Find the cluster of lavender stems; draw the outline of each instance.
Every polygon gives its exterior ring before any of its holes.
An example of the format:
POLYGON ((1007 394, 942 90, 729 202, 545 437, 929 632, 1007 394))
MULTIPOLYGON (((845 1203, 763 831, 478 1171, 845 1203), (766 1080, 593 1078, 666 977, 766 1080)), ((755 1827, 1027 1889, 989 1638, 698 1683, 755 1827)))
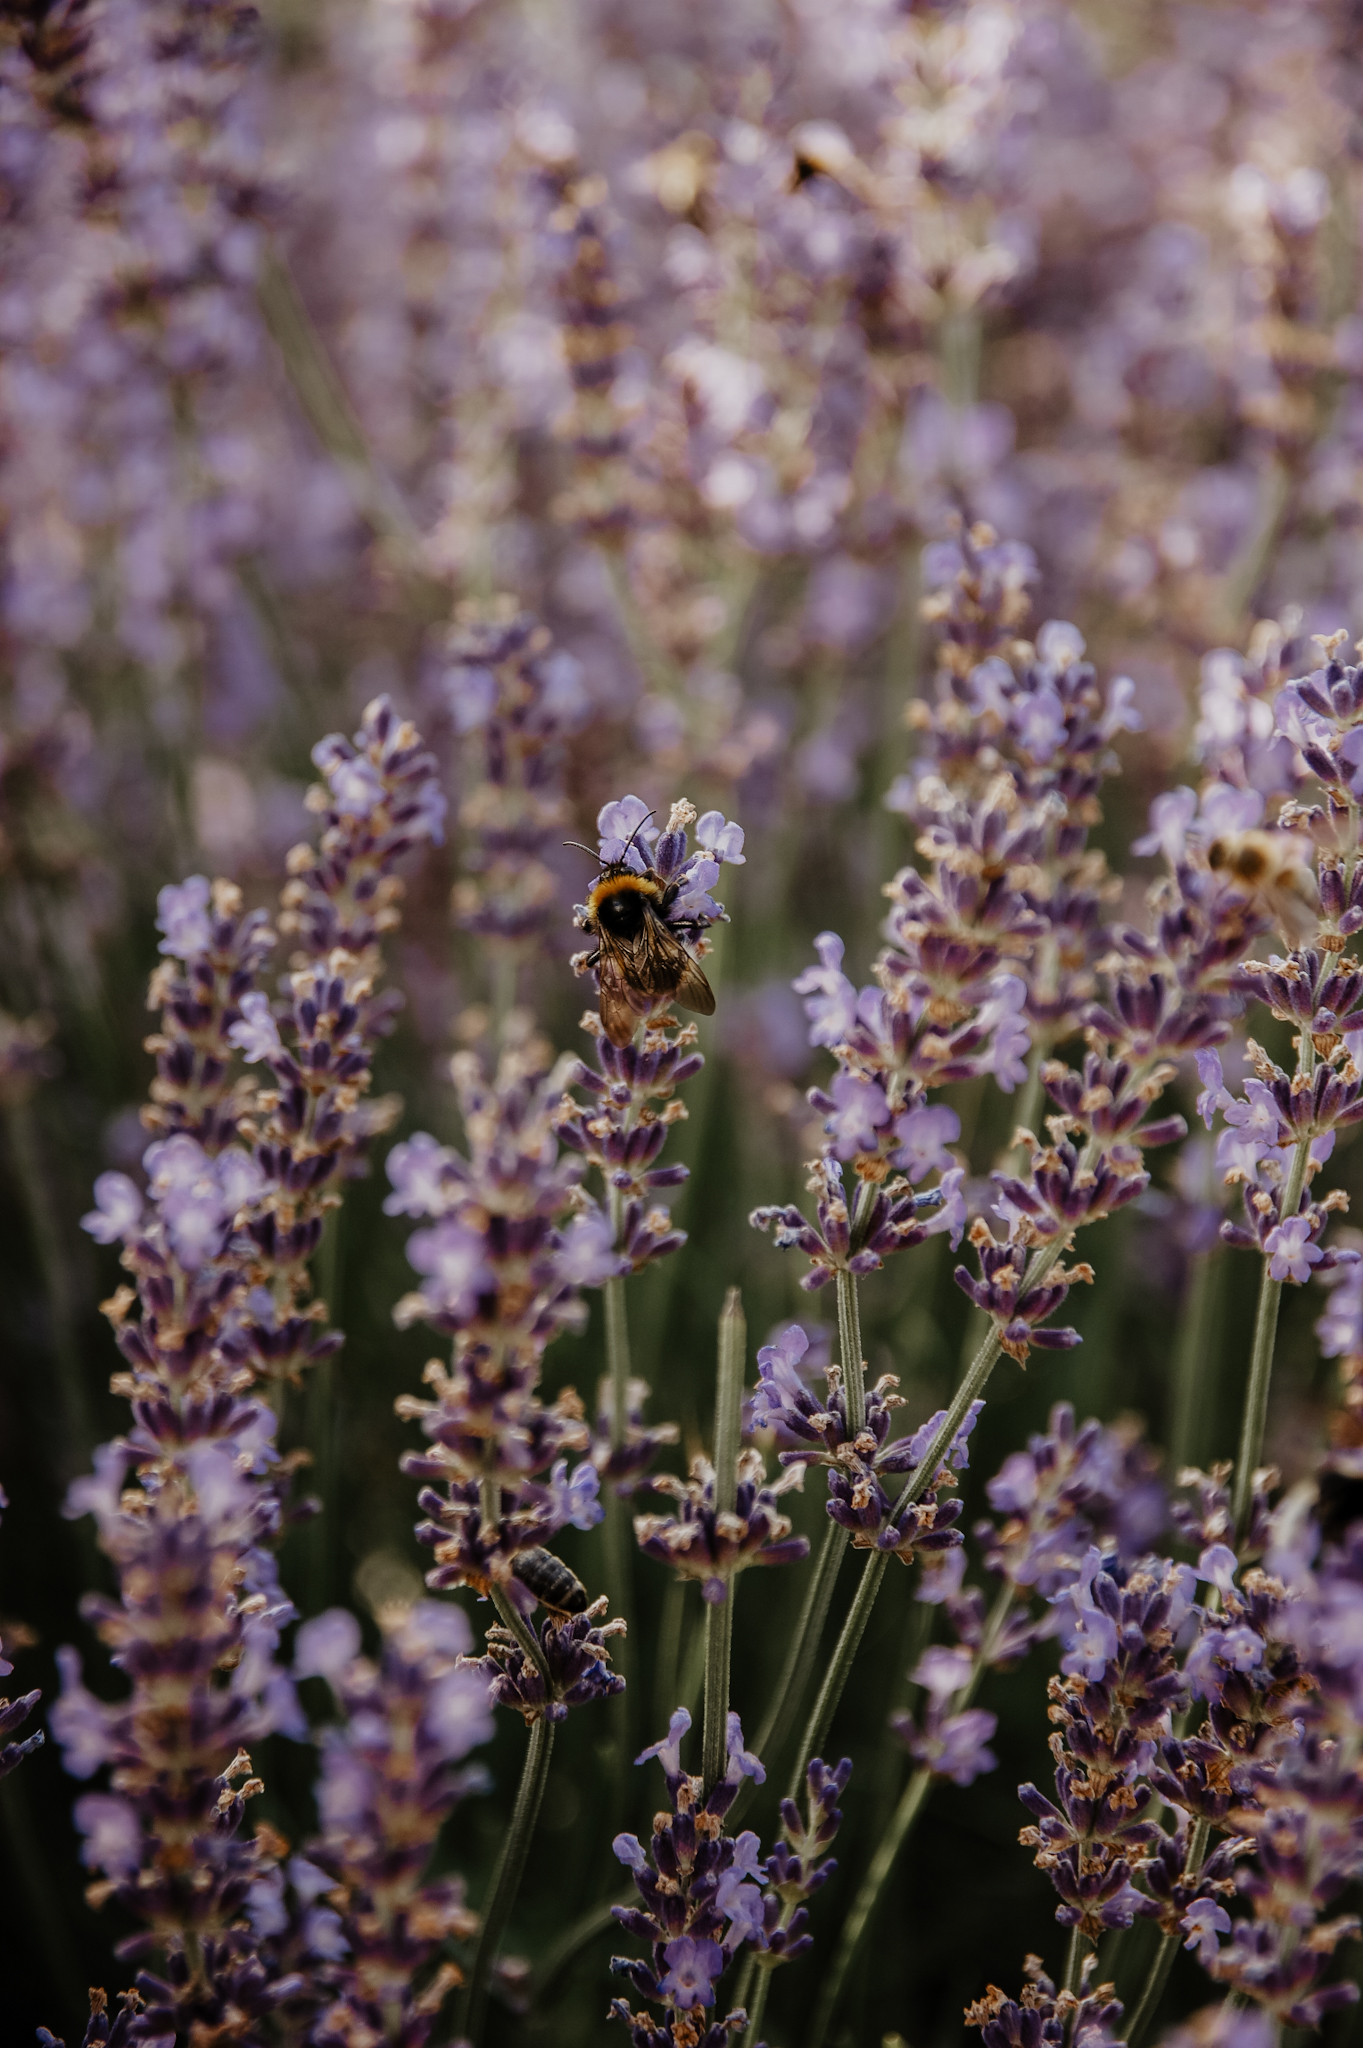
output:
MULTIPOLYGON (((124 1914, 122 2009, 93 1993, 87 2042, 366 2048, 485 2036, 564 1721, 601 1719, 613 1830, 641 1734, 637 1587, 661 1568, 670 1627, 701 1601, 699 1770, 681 1767, 690 1708, 662 1700, 669 1812, 614 1847, 636 1883, 612 2021, 638 2043, 758 2048, 773 1972, 819 1943, 809 2048, 822 2048, 911 1834, 997 1762, 991 1674, 1047 1653, 1053 1781, 1019 1789, 1065 1958, 970 2006, 989 2048, 1136 2048, 1158 2023, 1177 1955, 1216 2006, 1173 2041, 1262 2048, 1347 2006, 1363 1824, 1360 1536, 1347 1517, 1363 1467, 1363 1244, 1340 1223, 1363 1083, 1363 666, 1343 629, 1363 593, 1363 349, 1357 305, 1361 73, 1347 6, 1095 7, 966 0, 926 9, 537 10, 533 21, 456 0, 367 0, 311 20, 208 0, 78 0, 20 7, 0 30, 0 1100, 58 1369, 63 1459, 93 1449, 50 1080, 105 1037, 135 907, 160 887, 141 1136, 112 1119, 85 1233, 126 1276, 105 1301, 130 1419, 68 1492, 110 1567, 82 1610, 120 1676, 107 1700, 64 1647, 49 1729, 66 1756, 91 1903, 124 1914), (400 925, 423 1055, 454 1034, 452 1136, 406 1129, 385 1162, 415 1281, 394 1314, 442 1347, 400 1401, 428 1598, 377 1611, 375 1657, 342 1611, 301 1618, 278 1564, 288 1531, 336 1508, 337 1212, 402 1108, 374 1079, 400 1000, 381 985, 400 925), (721 1051, 763 1136, 756 1226, 835 1331, 781 1324, 748 1369, 739 1289, 721 1313, 712 1428, 683 1473, 655 1469, 689 1413, 630 1346, 633 1276, 665 1261, 690 1284, 674 1125, 707 1100, 721 1051), (1078 1421, 1066 1404, 984 1484, 990 1519, 965 1516, 993 1376, 1085 1358, 1064 1306, 1076 1285, 1110 1290, 1136 1236, 1183 1283, 1167 1472, 1127 1426, 1078 1421), (591 944, 574 957, 590 1055, 563 1054, 569 915, 594 814, 596 859, 658 877, 672 934, 718 984, 714 1026, 639 976, 633 1040, 607 1031, 591 944), (818 1903, 849 1765, 822 1761, 887 1584, 923 1623, 884 1742, 904 1781, 837 1930, 818 1903), (880 1357, 881 1272, 901 1252, 926 1317, 934 1238, 948 1238, 970 1322, 957 1386, 934 1408, 915 1356, 880 1357), (527 1730, 515 1804, 477 1914, 447 1869, 445 1832, 500 1706, 527 1730), (712 888, 744 861, 743 936, 800 919, 815 846, 818 903, 848 905, 792 984, 747 989, 712 888), (733 1703, 735 1605, 788 1564, 802 1592, 751 1752, 733 1703), (317 1829, 297 1850, 250 1813, 266 1739, 303 1742, 324 1676, 317 1829), (1305 1473, 1314 1408, 1277 1367, 1285 1288, 1329 1290, 1317 1335, 1340 1375, 1327 1447, 1305 1473), (1222 1302, 1252 1260, 1258 1304, 1234 1394, 1212 1401, 1222 1302), (1108 869, 1105 791, 1123 769, 1154 802, 1131 852, 1149 886, 1108 869), (543 1388, 548 1346, 589 1327, 596 1292, 605 1370, 596 1389, 543 1388), (735 1831, 765 1772, 790 1763, 778 1842, 735 1831), (1126 2011, 1105 1976, 1115 1941, 1149 1921, 1149 1966, 1126 2011), (968 1105, 1000 1095, 1012 1129, 985 1178, 968 1105), (776 1102, 808 1151, 804 1196, 780 1200, 776 1102), (878 832, 843 808, 892 762, 878 832), (884 923, 865 972, 868 877, 880 874, 884 923), (811 1546, 789 1511, 802 1484, 824 1526, 811 1546)), ((32 1764, 34 1691, 0 1703, 0 1776, 32 1764)))
MULTIPOLYGON (((857 1285, 890 1255, 967 1225, 952 1123, 926 1092, 963 1071, 1019 1081, 1030 968, 1049 902, 1034 861, 1018 862, 1016 895, 972 900, 944 855, 931 884, 902 872, 875 987, 856 992, 831 938, 799 988, 840 1073, 813 1096, 828 1142, 812 1169, 814 1219, 791 1207, 755 1217, 836 1289, 840 1355, 816 1393, 797 1325, 761 1353, 750 1428, 776 1433, 788 1479, 824 1470, 830 1529, 788 1665, 797 1709, 843 1547, 871 1552, 800 1744, 786 1827, 797 1858, 809 1854, 794 1796, 810 1780, 888 1562, 912 1565, 959 1635, 914 1668, 926 1705, 894 1726, 917 1765, 865 1877, 820 1990, 814 2039, 821 2042, 881 1890, 937 1778, 963 1784, 995 1765, 980 1683, 1052 1632, 1063 1640, 1056 1802, 1023 1787, 1072 1938, 1063 1995, 1079 1995, 1085 1945, 1144 1914, 1163 1936, 1131 2034, 1149 2021, 1178 1941, 1292 2023, 1312 2023, 1338 2000, 1318 1971, 1353 1923, 1320 1921, 1308 1950, 1284 1944, 1258 1856, 1281 1857, 1286 1819, 1309 1835, 1314 1802, 1342 1797, 1330 1716, 1301 1716, 1300 1648, 1351 1576, 1267 1513, 1258 1466, 1277 1292, 1317 1270, 1348 1274, 1358 1255, 1319 1241, 1338 1200, 1309 1198, 1310 1179, 1363 1107, 1351 1040, 1360 979, 1343 952, 1353 923, 1348 728, 1363 686, 1330 640, 1322 669, 1283 687, 1275 715, 1300 752, 1274 895, 1241 855, 1269 837, 1206 840, 1191 806, 1155 819, 1172 874, 1152 892, 1152 930, 1109 932, 1082 1065, 1033 1063, 1053 1108, 1046 1146, 1027 1128, 994 1183, 1004 1240, 980 1218, 969 1228, 981 1275, 956 1278, 992 1325, 949 1407, 906 1436, 892 1433, 897 1381, 865 1381, 857 1285), (1064 1411, 987 1489, 1006 1522, 977 1530, 998 1592, 965 1591, 957 1484, 996 1358, 1078 1342, 1046 1320, 1088 1270, 1059 1264, 1075 1230, 1122 1207, 1147 1185, 1142 1149, 1180 1136, 1182 1119, 1150 1116, 1177 1054, 1191 1049, 1245 1219, 1222 1234, 1264 1260, 1239 1466, 1218 1468, 1175 1522, 1202 1550, 1196 1570, 1148 1552, 1163 1523, 1138 1444, 1064 1411), (1216 1048, 1254 997, 1299 1026, 1295 1078, 1250 1041, 1256 1078, 1233 1095, 1216 1048), (1211 1760, 1246 1748, 1221 1713, 1253 1725, 1252 1768, 1227 1801, 1211 1760), (1317 941, 1262 963, 1246 955, 1276 917, 1297 940, 1317 941), (1252 1942, 1219 1901, 1237 1888, 1257 1903, 1252 1942), (1207 1729, 1191 1741, 1174 1724, 1191 1697, 1209 1702, 1207 1729), (1294 796, 1307 772, 1326 787, 1327 805, 1308 810, 1294 796), (942 947, 933 923, 950 889, 954 937, 942 947), (998 970, 1000 919, 1014 939, 998 970)), ((269 1830, 238 1835, 253 1780, 243 1736, 307 1730, 274 1649, 292 1614, 269 1552, 291 1509, 258 1382, 281 1390, 329 1352, 306 1294, 326 1206, 388 1114, 366 1106, 372 1045, 392 1009, 374 994, 381 936, 397 922, 395 862, 441 830, 444 806, 418 735, 377 700, 352 743, 333 735, 316 749, 321 843, 293 853, 279 928, 297 943, 279 1007, 258 987, 277 936, 230 885, 192 880, 162 892, 147 1196, 126 1174, 103 1175, 86 1226, 137 1279, 110 1302, 137 1425, 73 1492, 72 1512, 91 1508, 129 1590, 97 1613, 128 1669, 152 1674, 161 1621, 228 1561, 225 1604, 201 1615, 185 1710, 232 1763, 206 1779, 149 1751, 138 1708, 100 1708, 69 1663, 53 1726, 78 1774, 113 1762, 115 1790, 78 1803, 96 1888, 149 1918, 133 2014, 297 2013, 321 2044, 391 2007, 419 1952, 391 1920, 345 1904, 375 1885, 350 1831, 287 1866, 269 1830), (146 1814, 152 1797, 182 1830, 218 1826, 229 1846, 190 1904, 146 1814), (235 1058, 270 1071, 273 1088, 238 1079, 235 1058), (312 1910, 328 1877, 341 1912, 312 1910)), ((468 1153, 417 1133, 389 1154, 390 1211, 425 1221, 408 1245, 421 1284, 397 1312, 448 1334, 452 1358, 426 1371, 434 1399, 398 1404, 429 1438, 404 1464, 420 1481, 433 1591, 468 1585, 496 1606, 485 1655, 452 1660, 439 1606, 390 1660, 394 1713, 429 1727, 434 1775, 477 1740, 489 1700, 521 1714, 530 1732, 519 1792, 467 1978, 460 2020, 476 2043, 549 1776, 554 1729, 569 1711, 624 1692, 609 1659, 625 1623, 579 1587, 561 1600, 546 1547, 564 1524, 595 1525, 602 1477, 623 1498, 659 1442, 610 1392, 599 1449, 571 1391, 547 1409, 534 1392, 546 1344, 581 1319, 581 1289, 613 1286, 681 1241, 642 1204, 678 1173, 654 1165, 671 1117, 651 1109, 697 1066, 663 997, 624 1052, 599 1035, 597 1071, 561 1063, 508 1012, 494 1062, 455 1056, 468 1153), (604 1204, 584 1192, 578 1158, 602 1172, 604 1204)), ((721 1316, 713 1456, 686 1481, 657 1480, 679 1512, 635 1519, 641 1551, 702 1582, 706 1613, 699 1799, 733 1805, 750 1770, 729 1697, 738 1574, 803 1558, 758 1450, 741 1448, 746 1327, 735 1289, 721 1316)), ((785 1850, 753 1875, 771 1888, 741 1897, 716 1864, 720 1919, 756 1945, 728 2026, 755 2042, 773 1964, 785 1959, 811 1888, 785 1850)), ((706 892, 743 837, 716 812, 700 820, 681 802, 638 865, 677 881, 688 934, 723 913, 706 892)), ((1071 642, 1052 632, 1048 663, 1012 644, 1021 702, 1052 692, 1062 782, 1091 754, 1103 703, 1071 642)), ((655 1967, 626 1970, 676 2017, 710 2001, 728 1946, 660 1921, 655 1967)), ((376 1710, 352 1625, 337 1616, 303 1630, 293 1671, 332 1675, 353 1714, 376 1710)), ((475 1931, 459 1897, 426 1891, 407 1906, 413 1939, 475 1931)), ((601 859, 627 861, 647 815, 634 797, 602 811, 601 859)), ((459 1973, 445 1970, 412 1995, 407 2036, 422 2038, 459 1973)), ((359 1792, 340 1748, 322 1816, 351 1811, 359 1792)), ((1307 1856, 1302 1909, 1318 1916, 1337 1881, 1307 1856)), ((1028 831, 997 778, 985 800, 1025 852, 1028 831)), ((978 563, 958 555, 957 590, 977 601, 978 563)), ((398 1814, 378 1801, 374 1865, 398 1814)), ((951 808, 937 795, 939 827, 922 842, 938 858, 951 808)))

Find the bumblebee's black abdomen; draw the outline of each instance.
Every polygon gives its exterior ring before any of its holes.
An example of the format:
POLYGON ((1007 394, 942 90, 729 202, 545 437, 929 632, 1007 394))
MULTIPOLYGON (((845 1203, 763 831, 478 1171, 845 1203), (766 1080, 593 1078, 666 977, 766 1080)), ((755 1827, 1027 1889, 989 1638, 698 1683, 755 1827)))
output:
POLYGON ((609 936, 624 941, 633 941, 642 930, 647 912, 648 899, 640 892, 626 888, 603 897, 596 909, 596 917, 599 925, 609 936))

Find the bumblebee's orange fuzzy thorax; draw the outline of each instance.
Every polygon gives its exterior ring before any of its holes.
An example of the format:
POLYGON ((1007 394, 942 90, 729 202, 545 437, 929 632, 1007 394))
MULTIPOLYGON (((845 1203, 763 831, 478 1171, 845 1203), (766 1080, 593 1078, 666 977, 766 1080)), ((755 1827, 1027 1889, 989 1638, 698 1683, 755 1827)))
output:
POLYGON ((630 892, 643 895, 655 901, 661 899, 663 892, 661 884, 655 879, 632 870, 621 874, 604 876, 595 883, 588 897, 588 909, 594 912, 600 903, 610 896, 630 892))

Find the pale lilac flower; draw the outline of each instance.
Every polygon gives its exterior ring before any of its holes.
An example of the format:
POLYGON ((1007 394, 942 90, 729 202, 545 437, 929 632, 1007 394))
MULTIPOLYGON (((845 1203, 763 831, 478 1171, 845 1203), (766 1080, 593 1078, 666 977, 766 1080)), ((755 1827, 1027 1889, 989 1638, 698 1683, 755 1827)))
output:
POLYGON ((1318 1246, 1310 1242, 1311 1220, 1304 1216, 1293 1216, 1275 1227, 1265 1239, 1264 1248, 1270 1259, 1269 1273, 1272 1279, 1279 1281, 1290 1279, 1299 1285, 1309 1280, 1311 1268, 1322 1260, 1323 1254, 1318 1246))
POLYGON ((108 1710, 82 1685, 80 1653, 68 1646, 58 1646, 54 1654, 62 1684, 61 1693, 48 1715, 50 1729, 62 1749, 65 1768, 73 1777, 88 1778, 116 1754, 108 1710))
POLYGON ((744 846, 745 832, 737 823, 726 821, 721 812, 713 810, 702 814, 695 827, 696 844, 714 855, 718 861, 736 865, 745 863, 744 846))
POLYGON ((1363 1261, 1335 1268, 1325 1280, 1331 1291, 1328 1307, 1315 1324, 1315 1332, 1323 1355, 1327 1357, 1349 1357, 1363 1353, 1363 1261))
POLYGON ((1197 1071, 1203 1086, 1196 1103, 1197 1114, 1203 1119, 1205 1127, 1210 1131, 1216 1114, 1223 1111, 1232 1099, 1225 1088, 1222 1063, 1216 1050, 1203 1050, 1196 1054, 1197 1071))
POLYGON ((635 1760, 637 1766, 656 1758, 660 1762, 669 1781, 681 1775, 681 1742, 692 1726, 691 1714, 683 1707, 679 1707, 671 1714, 667 1735, 640 1753, 635 1760))
POLYGON ((294 1671, 297 1678, 321 1676, 330 1680, 338 1678, 360 1652, 361 1636, 358 1620, 348 1610, 333 1608, 303 1623, 295 1638, 294 1671))
POLYGON ((581 1461, 574 1469, 569 1479, 566 1459, 560 1459, 552 1467, 548 1481, 548 1489, 551 1496, 555 1517, 584 1531, 602 1522, 605 1510, 599 1500, 600 1478, 595 1466, 588 1460, 581 1461))
POLYGON ((1183 1946, 1188 1950, 1197 1949, 1199 1962, 1206 1969, 1218 1953, 1217 1933, 1230 1933, 1232 1924, 1229 1914, 1215 1900, 1203 1898, 1194 1901, 1180 1921, 1181 1927, 1188 1937, 1183 1946))
POLYGON ((140 1227, 143 1209, 143 1198, 135 1183, 125 1174, 115 1171, 107 1171, 98 1176, 94 1184, 95 1210, 88 1212, 80 1219, 81 1227, 101 1244, 107 1245, 127 1237, 140 1227))
POLYGON ((723 916, 721 908, 707 893, 719 878, 720 866, 716 860, 697 858, 686 877, 685 885, 675 899, 667 914, 670 922, 694 921, 704 923, 719 922, 723 916))
POLYGON ((241 1052, 246 1063, 252 1064, 262 1060, 272 1060, 282 1053, 282 1044, 277 1023, 273 1015, 268 997, 260 991, 250 991, 243 996, 240 1003, 241 1019, 230 1027, 227 1034, 229 1043, 241 1052))
POLYGON ((826 1115, 825 1128, 839 1159, 849 1160, 861 1153, 875 1152, 878 1141, 877 1132, 891 1121, 891 1112, 880 1080, 841 1070, 835 1077, 828 1092, 833 1106, 826 1115))
POLYGON ((495 1729, 492 1695, 487 1677, 476 1669, 462 1668, 444 1674, 435 1681, 430 1690, 422 1718, 425 1731, 438 1751, 450 1762, 460 1760, 473 1749, 492 1739, 495 1729))
POLYGON ((561 1241, 554 1258, 561 1278, 571 1287, 601 1287, 609 1280, 629 1270, 630 1261, 626 1255, 615 1250, 613 1240, 614 1235, 609 1217, 593 1203, 576 1216, 561 1233, 561 1241))
POLYGON ((1118 1637, 1114 1620, 1095 1603, 1092 1583, 1103 1567, 1101 1552, 1092 1546, 1087 1553, 1078 1581, 1054 1597, 1052 1603, 1060 1608, 1066 1653, 1061 1662, 1061 1670, 1067 1675, 1080 1675, 1091 1680, 1099 1680, 1117 1653, 1118 1637))
POLYGON ((130 1446, 117 1440, 96 1447, 92 1455, 94 1473, 80 1476, 71 1482, 62 1509, 65 1519, 77 1519, 87 1513, 93 1514, 101 1527, 118 1512, 125 1474, 134 1454, 130 1446))
POLYGON ((740 1882, 738 1870, 732 1869, 721 1878, 715 1901, 718 1910, 731 1923, 726 1941, 736 1946, 744 1942, 760 1940, 765 1924, 762 1892, 757 1884, 740 1882))
POLYGON ((362 755, 357 755, 338 734, 332 734, 317 743, 312 750, 311 759, 325 778, 337 810, 343 817, 367 818, 385 798, 384 782, 374 765, 362 755))
POLYGON ((804 969, 791 985, 797 993, 807 998, 804 1007, 810 1022, 810 1044, 834 1047, 846 1039, 856 1019, 858 997, 855 985, 840 971, 845 944, 835 932, 827 931, 818 935, 814 943, 821 965, 804 969))
POLYGON ((968 1220, 964 1168, 952 1167, 942 1175, 936 1191, 941 1197, 940 1204, 927 1223, 925 1231, 926 1236, 946 1234, 953 1250, 958 1248, 968 1220))
POLYGON ((81 1857, 87 1868, 103 1871, 114 1877, 129 1877, 138 1869, 143 1849, 143 1833, 137 1809, 128 1801, 114 1795, 89 1793, 74 1802, 73 1819, 83 1838, 81 1857))
POLYGON ((407 1255, 414 1269, 425 1277, 424 1296, 436 1311, 462 1317, 471 1313, 478 1295, 490 1285, 491 1273, 481 1236, 448 1217, 429 1229, 415 1232, 407 1242, 407 1255))
POLYGON ((1037 761, 1044 764, 1052 758, 1066 734, 1066 717, 1064 704, 1056 693, 1043 687, 1026 696, 1018 696, 1011 707, 1011 720, 1020 749, 1037 761))
POLYGON ((962 1590, 967 1562, 967 1553, 962 1545, 950 1549, 921 1552, 921 1568, 917 1593, 918 1600, 929 1605, 943 1605, 954 1599, 962 1590))
POLYGON ((972 1652, 963 1645, 951 1646, 935 1645, 924 1651, 911 1675, 913 1682, 923 1686, 935 1700, 943 1700, 960 1691, 969 1681, 973 1665, 972 1652))
POLYGON ((180 884, 167 884, 158 891, 156 927, 165 934, 157 950, 186 962, 209 951, 212 940, 212 928, 209 914, 210 884, 205 876, 193 875, 180 884))
POLYGON ((393 1189, 382 1205, 386 1214, 414 1217, 440 1217, 447 1204, 453 1153, 426 1132, 417 1132, 410 1138, 395 1145, 387 1156, 386 1167, 393 1189))
POLYGON ((722 1949, 713 1941, 683 1936, 669 1943, 663 1951, 668 1970, 661 1983, 661 1991, 678 2009, 687 2010, 699 2005, 709 2006, 714 2000, 714 1980, 724 1968, 725 1958, 722 1949))
POLYGON ((920 1104, 896 1120, 894 1129, 899 1148, 890 1155, 892 1164, 905 1172, 911 1182, 916 1184, 933 1171, 945 1176, 953 1170, 954 1162, 946 1147, 960 1139, 960 1118, 949 1106, 920 1104))
POLYGON ((929 1762, 936 1773, 963 1787, 997 1767, 997 1756, 987 1745, 997 1729, 997 1716, 986 1708, 972 1708, 946 1718, 928 1733, 922 1760, 929 1762))
POLYGON ((991 986, 989 998, 978 1011, 977 1026, 981 1034, 993 1033, 994 1043, 992 1070, 997 1083, 1006 1094, 1026 1080, 1031 1041, 1025 1018, 1027 987, 1017 975, 1004 974, 996 977, 991 986))
POLYGON ((649 807, 637 796, 630 794, 602 807, 597 818, 600 858, 603 864, 626 860, 632 866, 641 870, 648 865, 648 848, 658 835, 657 826, 644 822, 650 818, 649 807))
POLYGON ((1147 857, 1162 853, 1173 867, 1186 857, 1188 831, 1197 813, 1198 794, 1185 784, 1154 797, 1149 808, 1149 832, 1132 842, 1131 852, 1138 857, 1147 857))
POLYGON ((221 1152, 214 1163, 215 1175, 225 1215, 231 1216, 255 1203, 265 1191, 267 1184, 264 1170, 254 1156, 236 1145, 221 1152))
POLYGON ((1139 732, 1145 729, 1145 721, 1135 704, 1135 682, 1130 676, 1120 675, 1110 681, 1107 692, 1105 713, 1099 724, 1100 738, 1111 741, 1121 731, 1139 732))

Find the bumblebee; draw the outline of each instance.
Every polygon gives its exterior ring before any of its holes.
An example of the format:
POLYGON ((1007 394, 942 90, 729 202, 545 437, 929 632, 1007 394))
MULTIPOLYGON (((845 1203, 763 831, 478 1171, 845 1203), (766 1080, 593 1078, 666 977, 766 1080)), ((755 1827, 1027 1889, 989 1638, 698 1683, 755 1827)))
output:
POLYGON ((550 1612, 569 1617, 583 1613, 588 1605, 587 1589, 571 1570, 553 1553, 543 1548, 534 1548, 519 1553, 512 1559, 511 1570, 513 1575, 550 1612))
POLYGON ((659 1002, 673 1001, 705 1017, 715 1013, 715 998, 703 970, 687 948, 683 934, 699 935, 701 925, 670 924, 665 917, 679 893, 679 883, 665 884, 651 866, 638 870, 623 860, 604 865, 589 894, 583 926, 597 943, 585 964, 598 970, 600 1020, 610 1042, 621 1049, 630 1043, 640 1020, 659 1002))
POLYGON ((1212 841, 1207 850, 1208 865, 1254 897, 1291 945, 1305 944, 1319 926, 1320 910, 1314 880, 1301 858, 1301 841, 1278 833, 1253 829, 1222 835, 1212 841))

